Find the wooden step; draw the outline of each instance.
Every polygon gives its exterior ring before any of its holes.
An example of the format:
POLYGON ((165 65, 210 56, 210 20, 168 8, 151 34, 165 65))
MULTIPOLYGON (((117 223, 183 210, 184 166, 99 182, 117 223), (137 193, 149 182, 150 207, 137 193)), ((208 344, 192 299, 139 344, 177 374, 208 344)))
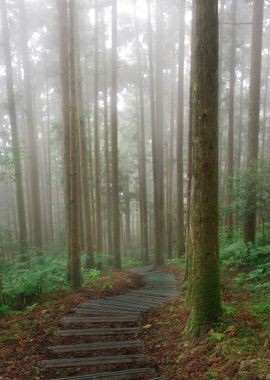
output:
POLYGON ((99 351, 111 350, 130 349, 136 349, 138 348, 143 349, 145 343, 141 340, 131 340, 129 341, 122 341, 102 342, 98 342, 86 344, 63 345, 53 346, 52 346, 48 348, 51 352, 56 353, 80 352, 99 351))
POLYGON ((120 380, 135 379, 144 375, 150 374, 154 371, 150 368, 135 368, 137 369, 132 369, 120 371, 109 372, 105 372, 92 374, 75 376, 73 377, 69 377, 54 379, 55 380, 109 380, 113 379, 116 380, 120 380))
POLYGON ((133 313, 122 311, 113 311, 113 309, 111 308, 107 309, 101 308, 84 307, 81 305, 82 306, 72 309, 74 310, 71 310, 77 314, 97 316, 116 316, 131 317, 135 316, 139 318, 140 316, 140 312, 133 312, 133 313))
POLYGON ((105 356, 90 357, 80 358, 60 359, 44 360, 38 363, 39 366, 45 368, 63 368, 80 367, 87 366, 106 365, 121 364, 140 363, 144 363, 146 358, 144 354, 134 354, 130 355, 105 356))
POLYGON ((138 334, 140 330, 136 327, 129 327, 125 328, 121 327, 123 328, 100 328, 78 329, 60 329, 56 331, 55 335, 63 337, 74 336, 98 336, 119 335, 125 335, 138 334))
POLYGON ((139 319, 137 316, 129 317, 80 317, 72 315, 70 315, 70 316, 62 318, 61 321, 64 325, 72 324, 91 323, 100 324, 104 324, 109 323, 107 324, 118 323, 138 323, 139 319))
POLYGON ((109 300, 111 301, 99 301, 95 303, 85 303, 85 306, 89 307, 102 306, 106 307, 107 309, 110 307, 116 310, 117 309, 129 311, 129 312, 134 311, 140 311, 142 312, 147 310, 149 309, 145 306, 139 305, 130 305, 125 302, 119 301, 113 301, 109 300))

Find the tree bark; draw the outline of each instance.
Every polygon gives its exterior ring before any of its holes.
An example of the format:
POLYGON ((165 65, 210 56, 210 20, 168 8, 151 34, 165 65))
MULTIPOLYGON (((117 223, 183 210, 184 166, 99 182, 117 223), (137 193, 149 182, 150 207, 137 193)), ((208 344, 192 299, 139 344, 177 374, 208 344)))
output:
POLYGON ((178 101, 177 124, 176 147, 177 173, 177 243, 176 248, 178 257, 181 257, 184 253, 185 249, 184 230, 184 223, 183 180, 183 143, 184 121, 184 71, 185 49, 185 10, 186 2, 185 0, 181 0, 180 4, 179 17, 179 50, 178 73, 178 101))
MULTIPOLYGON (((261 76, 262 48, 263 22, 264 4, 264 0, 256 0, 253 4, 252 40, 250 86, 249 115, 248 137, 247 160, 247 171, 251 170, 252 168, 256 168, 258 156, 259 130, 260 100, 261 76)), ((254 191, 256 185, 253 179, 249 178, 247 182, 247 190, 248 196, 244 224, 244 240, 246 243, 250 242, 254 244, 256 236, 256 191, 254 191)))
POLYGON ((78 128, 77 105, 76 63, 75 56, 76 52, 75 45, 75 0, 69 0, 69 64, 70 86, 70 235, 69 240, 70 248, 70 259, 71 281, 71 285, 73 289, 81 287, 81 275, 80 254, 79 233, 78 224, 79 226, 78 215, 78 161, 79 163, 78 154, 78 128))
POLYGON ((218 230, 219 219, 218 214, 218 0, 197 0, 195 9, 194 18, 196 24, 193 39, 194 68, 192 74, 192 127, 193 141, 191 217, 190 224, 190 250, 192 254, 192 278, 188 278, 191 283, 191 310, 188 327, 188 331, 197 336, 206 331, 211 325, 217 321, 221 313, 219 266, 219 253, 218 230))
POLYGON ((96 219, 96 247, 97 253, 102 252, 102 228, 101 205, 101 189, 100 166, 100 147, 99 124, 99 106, 98 102, 99 94, 99 19, 98 2, 99 1, 95 0, 95 74, 94 78, 95 86, 94 109, 94 120, 95 142, 95 181, 96 219))
POLYGON ((146 158, 145 135, 145 116, 144 99, 144 95, 142 71, 142 62, 141 55, 139 38, 138 33, 138 23, 136 13, 135 15, 135 25, 136 43, 136 47, 138 70, 138 75, 139 97, 139 117, 138 146, 139 176, 140 197, 141 209, 140 207, 141 213, 140 217, 142 226, 142 256, 144 261, 148 263, 149 257, 149 249, 148 226, 148 213, 147 194, 146 171, 146 158))
POLYGON ((235 83, 236 75, 235 71, 236 49, 236 21, 237 7, 236 0, 232 0, 231 9, 231 18, 232 26, 231 35, 230 58, 230 83, 229 106, 229 121, 228 138, 227 161, 227 172, 226 195, 226 206, 227 210, 226 221, 227 232, 229 240, 232 241, 233 237, 233 213, 231 209, 232 201, 233 184, 234 164, 234 120, 235 98, 235 83))
POLYGON ((21 160, 20 144, 19 139, 17 121, 15 100, 12 67, 10 39, 6 5, 6 0, 1 0, 0 5, 1 3, 2 28, 6 70, 7 86, 8 106, 12 138, 12 146, 14 166, 15 178, 16 193, 17 211, 19 231, 19 239, 21 257, 24 261, 28 243, 27 230, 27 226, 25 204, 22 167, 21 160))
POLYGON ((111 135, 112 143, 111 141, 112 157, 112 199, 113 221, 113 245, 114 265, 115 269, 121 269, 120 235, 120 221, 119 198, 119 194, 118 151, 118 126, 117 103, 117 44, 118 40, 117 21, 117 0, 112 0, 112 74, 111 103, 111 135))
POLYGON ((22 56, 24 75, 24 89, 25 97, 26 119, 28 131, 30 162, 30 176, 31 192, 32 212, 33 234, 33 244, 38 254, 42 255, 42 236, 41 213, 40 186, 40 182, 38 164, 38 149, 36 128, 34 122, 33 98, 31 74, 31 67, 28 48, 27 23, 25 0, 18 0, 20 19, 21 29, 21 40, 22 56))

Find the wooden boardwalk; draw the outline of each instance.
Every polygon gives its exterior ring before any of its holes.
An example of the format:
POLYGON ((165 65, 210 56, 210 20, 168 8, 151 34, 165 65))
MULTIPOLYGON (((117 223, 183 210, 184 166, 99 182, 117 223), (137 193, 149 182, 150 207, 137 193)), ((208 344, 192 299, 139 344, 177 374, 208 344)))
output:
POLYGON ((151 270, 151 267, 144 267, 133 270, 144 277, 144 286, 122 295, 85 302, 73 310, 73 314, 65 316, 61 321, 62 327, 55 332, 61 341, 61 344, 47 348, 55 358, 39 362, 40 367, 49 369, 55 373, 54 380, 98 380, 113 379, 117 380, 134 379, 145 379, 158 380, 163 378, 152 377, 154 372, 148 365, 148 361, 144 351, 144 341, 138 338, 141 333, 141 320, 143 315, 152 309, 161 306, 178 295, 177 281, 173 275, 151 270))

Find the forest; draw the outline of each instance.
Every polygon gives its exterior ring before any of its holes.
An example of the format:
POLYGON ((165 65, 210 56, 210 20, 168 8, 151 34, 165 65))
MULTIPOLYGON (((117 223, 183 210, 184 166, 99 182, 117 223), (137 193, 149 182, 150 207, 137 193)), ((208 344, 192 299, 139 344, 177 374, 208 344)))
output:
POLYGON ((152 380, 270 380, 270 2, 266 0, 0 0, 0 380, 57 380, 145 379, 152 380))

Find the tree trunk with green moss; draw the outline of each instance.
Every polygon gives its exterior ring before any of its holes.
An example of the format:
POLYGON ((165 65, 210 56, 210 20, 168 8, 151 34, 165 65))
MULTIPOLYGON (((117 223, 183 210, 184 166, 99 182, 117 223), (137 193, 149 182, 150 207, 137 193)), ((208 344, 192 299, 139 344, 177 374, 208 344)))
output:
POLYGON ((202 334, 216 322, 221 314, 219 258, 218 226, 219 222, 218 213, 218 0, 197 0, 194 14, 195 28, 193 38, 193 50, 192 107, 192 124, 193 144, 192 149, 193 153, 192 170, 190 230, 190 252, 192 252, 192 274, 189 278, 191 289, 191 311, 187 329, 193 335, 197 336, 202 334))

